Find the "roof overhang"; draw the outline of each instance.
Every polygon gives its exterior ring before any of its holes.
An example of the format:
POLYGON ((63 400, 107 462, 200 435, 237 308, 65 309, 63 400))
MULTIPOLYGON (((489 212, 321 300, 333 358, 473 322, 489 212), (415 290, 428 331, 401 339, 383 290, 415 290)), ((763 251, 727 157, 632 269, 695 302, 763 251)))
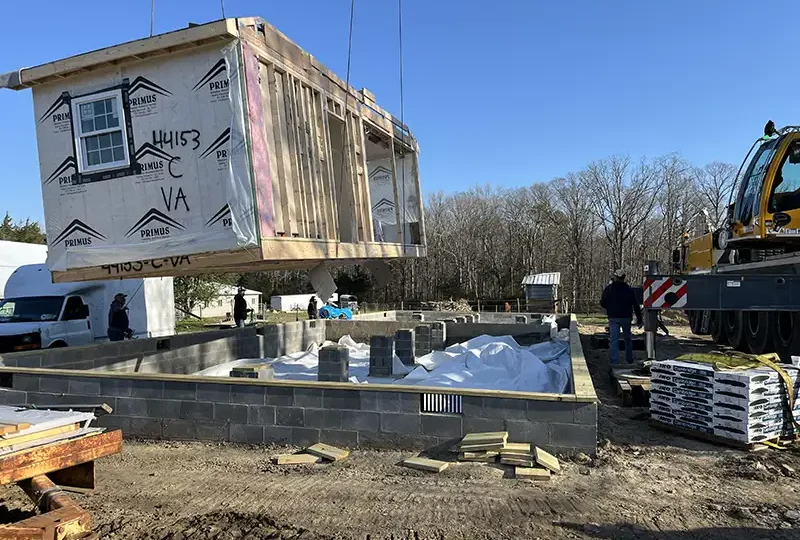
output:
POLYGON ((145 59, 169 54, 223 40, 239 37, 237 19, 230 18, 199 25, 192 25, 186 28, 105 48, 29 68, 25 68, 0 75, 0 88, 19 90, 121 64, 137 62, 145 59))

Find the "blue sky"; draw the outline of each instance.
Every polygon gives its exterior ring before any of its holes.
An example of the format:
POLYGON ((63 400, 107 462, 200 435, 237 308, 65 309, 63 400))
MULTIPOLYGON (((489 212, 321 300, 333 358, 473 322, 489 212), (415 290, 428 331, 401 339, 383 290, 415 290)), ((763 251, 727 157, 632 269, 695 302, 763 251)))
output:
MULTIPOLYGON (((794 63, 797 56, 794 40, 800 8, 796 2, 773 1, 760 6, 744 1, 676 0, 671 2, 607 1, 546 2, 534 0, 404 0, 405 119, 422 146, 420 162, 424 191, 454 191, 485 183, 511 187, 547 180, 581 168, 592 160, 619 153, 651 157, 677 151, 698 165, 717 160, 738 162, 768 118, 780 125, 799 123, 794 63)), ((149 30, 150 0, 31 0, 3 5, 5 25, 0 33, 0 73, 147 36, 149 30)), ((349 0, 225 0, 226 16, 263 16, 341 76, 345 76, 349 0)), ((0 190, 4 195, 0 211, 9 210, 15 218, 43 218, 31 92, 0 91, 0 190)), ((396 0, 357 0, 351 79, 354 86, 370 88, 381 105, 400 116, 396 0)), ((156 0, 156 33, 221 18, 219 0, 156 0)))

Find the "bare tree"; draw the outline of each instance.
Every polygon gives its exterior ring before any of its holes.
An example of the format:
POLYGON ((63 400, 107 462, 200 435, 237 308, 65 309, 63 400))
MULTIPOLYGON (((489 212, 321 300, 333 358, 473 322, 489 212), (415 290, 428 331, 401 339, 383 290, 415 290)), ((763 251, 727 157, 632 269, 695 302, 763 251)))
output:
POLYGON ((730 163, 712 162, 704 167, 693 169, 696 184, 703 205, 709 213, 713 226, 719 226, 726 214, 732 191, 735 187, 736 167, 730 163))

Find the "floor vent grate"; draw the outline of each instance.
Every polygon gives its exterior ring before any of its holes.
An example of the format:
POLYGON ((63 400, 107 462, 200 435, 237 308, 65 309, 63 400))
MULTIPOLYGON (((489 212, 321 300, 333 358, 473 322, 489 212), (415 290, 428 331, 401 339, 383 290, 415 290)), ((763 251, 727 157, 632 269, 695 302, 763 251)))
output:
POLYGON ((429 394, 421 394, 421 411, 424 413, 439 413, 462 414, 462 395, 429 394))

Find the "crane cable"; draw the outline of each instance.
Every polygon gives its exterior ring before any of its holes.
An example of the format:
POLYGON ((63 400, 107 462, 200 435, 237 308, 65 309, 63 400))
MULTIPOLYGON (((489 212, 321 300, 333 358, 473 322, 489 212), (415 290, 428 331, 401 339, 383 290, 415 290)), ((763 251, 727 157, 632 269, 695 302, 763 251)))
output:
MULTIPOLYGON (((350 93, 350 84, 351 66, 355 0, 351 0, 349 19, 349 26, 348 45, 346 75, 345 98, 343 114, 343 124, 341 134, 343 145, 341 160, 340 175, 337 184, 338 211, 337 220, 341 229, 342 224, 340 219, 342 199, 342 188, 345 170, 345 161, 349 155, 348 148, 349 144, 348 131, 348 123, 349 115, 348 108, 350 93)), ((336 247, 337 259, 339 254, 339 246, 340 242, 336 242, 336 247)), ((341 242, 341 235, 342 231, 340 229, 339 234, 339 239, 341 242)))
POLYGON ((405 223, 407 218, 405 189, 406 185, 406 176, 405 172, 406 158, 404 149, 405 143, 404 102, 404 89, 403 58, 403 37, 402 14, 402 0, 398 0, 398 20, 399 54, 399 81, 400 103, 400 124, 401 140, 403 153, 401 155, 401 176, 402 220, 400 224, 401 228, 401 241, 406 245, 405 230, 406 232, 405 223))

